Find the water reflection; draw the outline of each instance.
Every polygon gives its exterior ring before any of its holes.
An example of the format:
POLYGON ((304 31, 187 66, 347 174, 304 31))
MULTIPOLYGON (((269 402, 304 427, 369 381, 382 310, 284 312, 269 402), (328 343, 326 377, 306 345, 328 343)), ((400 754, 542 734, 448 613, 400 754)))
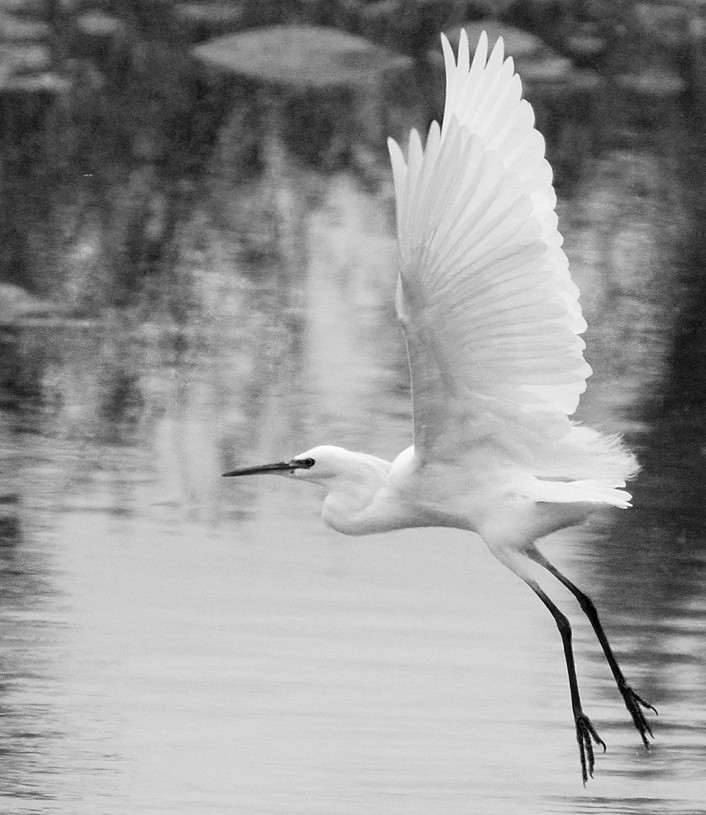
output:
POLYGON ((660 710, 654 747, 648 755, 639 745, 587 623, 574 611, 578 671, 587 708, 609 746, 587 791, 580 787, 560 643, 552 620, 529 592, 476 542, 454 531, 420 530, 348 541, 322 528, 319 495, 274 477, 227 484, 218 476, 226 467, 293 454, 325 439, 390 457, 408 444, 410 412, 403 342, 393 318, 394 261, 389 185, 371 189, 345 169, 325 176, 301 169, 307 192, 305 275, 286 278, 279 258, 259 256, 257 265, 233 263, 243 254, 230 229, 209 220, 204 253, 186 239, 193 312, 179 324, 108 317, 103 322, 32 325, 21 332, 19 352, 35 385, 20 405, 2 414, 3 526, 0 614, 3 643, 0 772, 7 811, 138 812, 523 812, 697 813, 704 800, 704 604, 702 464, 694 444, 703 420, 674 381, 674 310, 684 272, 675 261, 674 230, 689 228, 679 209, 684 200, 660 152, 623 147, 604 153, 578 194, 562 204, 568 243, 591 328, 588 340, 594 375, 580 417, 608 429, 624 429, 641 448, 644 469, 635 486, 635 510, 599 516, 588 530, 564 533, 547 542, 547 553, 594 596, 630 680, 660 710), (651 407, 659 385, 680 396, 651 407))

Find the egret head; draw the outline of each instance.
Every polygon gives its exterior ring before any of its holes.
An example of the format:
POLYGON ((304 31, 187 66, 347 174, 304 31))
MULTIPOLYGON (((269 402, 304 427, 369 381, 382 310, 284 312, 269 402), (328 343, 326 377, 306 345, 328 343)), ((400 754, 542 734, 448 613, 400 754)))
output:
MULTIPOLYGON (((311 482, 323 486, 328 493, 324 501, 322 516, 326 524, 345 534, 364 534, 379 528, 364 518, 365 509, 370 505, 378 491, 386 484, 391 466, 389 462, 366 454, 353 452, 337 446, 321 445, 302 453, 287 461, 242 468, 226 472, 224 476, 238 476, 265 473, 272 473, 311 482)), ((399 528, 397 524, 387 528, 399 528)))
POLYGON ((315 483, 322 483, 331 478, 344 474, 350 464, 349 459, 353 454, 343 448, 327 445, 321 445, 297 455, 290 460, 235 469, 222 474, 226 477, 271 473, 306 480, 315 483))

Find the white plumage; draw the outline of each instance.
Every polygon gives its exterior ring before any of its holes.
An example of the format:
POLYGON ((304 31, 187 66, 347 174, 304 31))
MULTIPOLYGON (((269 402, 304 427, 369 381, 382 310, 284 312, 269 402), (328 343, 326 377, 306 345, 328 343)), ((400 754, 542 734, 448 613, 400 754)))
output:
POLYGON ((583 356, 585 324, 558 230, 552 176, 530 104, 521 98, 521 83, 499 40, 488 57, 487 36, 482 34, 471 64, 467 37, 462 30, 457 60, 443 37, 447 84, 443 124, 432 123, 424 147, 416 130, 410 133, 407 159, 395 141, 389 140, 396 199, 400 273, 395 304, 407 343, 413 397, 414 443, 392 462, 331 446, 318 446, 287 461, 233 470, 226 476, 273 472, 319 483, 328 489, 322 513, 325 522, 338 531, 354 535, 417 526, 453 526, 479 533, 494 554, 528 584, 554 616, 563 640, 584 783, 594 767, 593 742, 603 744, 581 707, 568 621, 532 576, 530 560, 547 569, 575 595, 593 625, 621 694, 646 747, 650 728, 640 707, 650 707, 627 685, 589 598, 547 561, 534 544, 535 539, 584 520, 598 505, 630 506, 624 482, 638 470, 635 458, 618 439, 570 422, 591 371, 583 356))
POLYGON ((531 105, 521 98, 521 84, 510 59, 503 61, 503 45, 500 39, 487 60, 487 37, 483 34, 469 69, 468 41, 462 30, 457 64, 447 40, 443 39, 447 78, 447 91, 443 128, 432 123, 424 151, 416 130, 411 133, 408 162, 393 139, 389 141, 395 183, 400 266, 397 306, 408 344, 413 391, 416 453, 423 459, 458 457, 462 449, 472 450, 477 438, 490 438, 525 471, 514 486, 535 500, 604 502, 626 507, 630 496, 621 489, 637 468, 633 457, 618 442, 587 429, 576 429, 570 422, 591 371, 583 357, 584 344, 579 335, 586 329, 557 226, 551 168, 544 156, 544 140, 535 128, 531 105), (580 480, 583 484, 537 482, 532 477, 580 480))

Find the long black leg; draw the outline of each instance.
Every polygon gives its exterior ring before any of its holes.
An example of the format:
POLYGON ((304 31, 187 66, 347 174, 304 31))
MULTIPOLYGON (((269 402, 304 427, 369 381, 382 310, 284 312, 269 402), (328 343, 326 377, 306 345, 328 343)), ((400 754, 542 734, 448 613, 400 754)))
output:
POLYGON ((572 581, 567 578, 535 547, 530 547, 524 553, 552 574, 574 595, 589 620, 600 643, 621 695, 646 748, 649 749, 647 734, 653 738, 653 733, 640 706, 652 710, 656 715, 658 711, 628 686, 623 673, 615 657, 598 616, 595 606, 589 597, 579 589, 572 581))
POLYGON ((593 777, 594 757, 592 740, 603 747, 605 753, 606 745, 598 735, 592 723, 582 710, 572 646, 572 633, 569 621, 534 580, 523 577, 525 581, 549 610, 555 620, 562 639, 569 682, 572 707, 575 723, 577 740, 579 747, 583 784, 586 784, 589 775, 593 777))

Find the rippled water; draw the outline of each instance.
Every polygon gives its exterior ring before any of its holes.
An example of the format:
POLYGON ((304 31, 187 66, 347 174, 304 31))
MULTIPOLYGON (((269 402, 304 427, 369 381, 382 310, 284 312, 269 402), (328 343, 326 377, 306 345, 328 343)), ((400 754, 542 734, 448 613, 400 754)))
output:
POLYGON ((219 473, 240 463, 281 459, 325 440, 391 457, 410 442, 405 350, 393 316, 394 256, 389 188, 372 194, 346 173, 305 181, 316 189, 304 226, 307 246, 302 275, 235 273, 218 257, 228 238, 211 235, 216 261, 196 274, 194 320, 183 327, 125 322, 38 324, 23 329, 19 348, 41 395, 1 414, 0 435, 5 470, 0 583, 0 775, 1 811, 16 813, 447 813, 700 813, 706 805, 706 683, 703 509, 691 501, 700 472, 689 455, 689 416, 662 417, 647 408, 668 372, 678 270, 665 225, 674 221, 674 200, 665 202, 654 159, 625 149, 600 160, 581 194, 562 204, 563 229, 589 321, 589 358, 595 370, 579 418, 629 435, 647 466, 634 485, 635 509, 596 516, 587 529, 562 532, 546 542, 545 551, 594 597, 629 681, 660 710, 649 754, 640 744, 587 622, 570 596, 558 588, 553 595, 571 614, 584 707, 609 747, 585 790, 581 782, 560 638, 544 606, 471 535, 449 530, 416 530, 347 540, 322 526, 317 489, 271 477, 226 483, 219 473), (669 421, 672 442, 665 446, 662 421, 669 421))

